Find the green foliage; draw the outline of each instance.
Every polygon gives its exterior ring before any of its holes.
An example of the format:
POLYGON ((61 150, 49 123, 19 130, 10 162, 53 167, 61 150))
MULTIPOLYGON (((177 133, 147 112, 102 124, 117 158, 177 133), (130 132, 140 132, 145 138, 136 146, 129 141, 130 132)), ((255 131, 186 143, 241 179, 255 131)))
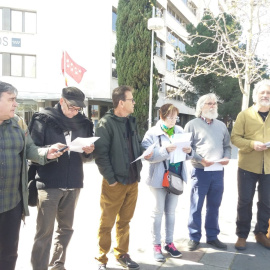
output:
MULTIPOLYGON (((140 134, 143 135, 147 129, 148 121, 149 99, 150 72, 151 56, 151 32, 147 28, 147 21, 152 15, 152 6, 150 0, 119 0, 118 6, 116 27, 117 33, 117 42, 115 50, 115 55, 117 63, 118 85, 131 85, 134 89, 134 97, 136 101, 134 116, 137 118, 140 134)), ((156 68, 154 66, 153 91, 153 96, 152 103, 154 108, 158 98, 158 89, 155 78, 157 74, 156 68)))

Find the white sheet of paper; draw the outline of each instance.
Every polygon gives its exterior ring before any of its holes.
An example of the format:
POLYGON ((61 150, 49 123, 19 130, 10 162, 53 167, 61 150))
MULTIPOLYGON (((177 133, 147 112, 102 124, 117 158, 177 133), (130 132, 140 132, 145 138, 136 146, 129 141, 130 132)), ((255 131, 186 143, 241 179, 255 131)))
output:
POLYGON ((270 146, 270 142, 268 142, 264 144, 268 149, 270 146))
POLYGON ((182 133, 180 134, 174 134, 171 139, 172 144, 176 145, 176 149, 172 152, 170 154, 170 162, 173 163, 177 163, 186 160, 186 153, 183 152, 182 148, 185 147, 189 147, 191 143, 191 141, 190 141, 192 133, 182 133))
POLYGON ((219 163, 217 162, 219 161, 215 161, 215 163, 210 166, 206 167, 204 167, 204 171, 219 171, 223 170, 223 165, 219 163))
POLYGON ((137 161, 138 160, 143 158, 148 155, 152 152, 154 148, 157 143, 158 142, 155 143, 151 145, 146 149, 142 155, 132 162, 130 164, 137 161))
POLYGON ((83 152, 82 148, 86 146, 90 146, 92 144, 101 137, 91 137, 85 138, 77 137, 76 139, 72 141, 68 144, 69 148, 70 151, 79 152, 79 153, 83 153, 83 152))

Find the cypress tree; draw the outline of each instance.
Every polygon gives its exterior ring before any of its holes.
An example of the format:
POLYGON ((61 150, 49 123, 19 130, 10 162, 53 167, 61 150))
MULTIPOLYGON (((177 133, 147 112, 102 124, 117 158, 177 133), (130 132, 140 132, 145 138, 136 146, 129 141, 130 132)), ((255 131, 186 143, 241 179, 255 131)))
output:
MULTIPOLYGON (((115 50, 115 55, 117 63, 118 85, 128 85, 134 88, 134 92, 133 95, 136 102, 134 113, 134 115, 137 119, 140 135, 143 136, 147 129, 148 124, 149 102, 150 71, 151 57, 151 32, 147 28, 147 21, 152 15, 152 2, 148 0, 119 0, 117 14, 116 28, 117 34, 117 42, 115 50)), ((153 97, 152 102, 154 110, 158 97, 158 88, 156 82, 157 69, 154 66, 153 73, 153 97)))

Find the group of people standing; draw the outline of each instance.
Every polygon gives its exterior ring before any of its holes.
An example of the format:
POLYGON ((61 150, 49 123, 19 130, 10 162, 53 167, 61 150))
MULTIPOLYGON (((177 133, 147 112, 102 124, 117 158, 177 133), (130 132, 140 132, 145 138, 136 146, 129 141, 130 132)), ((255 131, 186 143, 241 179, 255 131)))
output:
POLYGON ((246 248, 246 240, 251 229, 252 203, 256 187, 258 184, 258 201, 257 222, 254 230, 256 241, 270 250, 270 239, 266 237, 270 215, 270 151, 267 144, 270 140, 270 119, 268 115, 270 106, 270 80, 263 80, 256 85, 253 94, 254 105, 239 114, 232 131, 231 137, 225 124, 217 119, 218 100, 214 94, 208 94, 199 98, 196 109, 196 118, 188 122, 184 128, 176 124, 180 110, 172 104, 164 104, 160 109, 160 120, 148 130, 141 141, 138 131, 136 120, 132 115, 135 103, 132 86, 120 86, 114 90, 112 95, 113 107, 100 120, 95 130, 95 135, 101 137, 95 143, 82 148, 82 153, 74 152, 67 149, 62 152, 57 151, 62 147, 78 137, 93 137, 93 124, 80 111, 84 106, 84 93, 75 87, 64 88, 59 103, 53 108, 48 108, 34 115, 28 129, 14 113, 17 104, 16 100, 17 90, 10 84, 0 82, 0 256, 0 269, 15 270, 21 217, 28 215, 27 200, 27 177, 26 158, 33 161, 30 167, 37 184, 38 196, 36 233, 31 258, 32 270, 65 270, 66 251, 73 232, 74 213, 80 190, 83 186, 83 162, 94 159, 103 178, 100 199, 101 215, 98 233, 97 270, 107 270, 108 259, 107 255, 111 248, 111 231, 115 225, 116 231, 116 243, 114 254, 119 264, 128 269, 139 269, 139 265, 128 255, 129 245, 129 225, 135 211, 142 164, 140 159, 133 163, 150 146, 155 144, 153 151, 144 157, 149 164, 146 180, 154 204, 151 216, 154 259, 161 262, 166 260, 163 250, 173 257, 182 257, 181 253, 173 243, 175 212, 179 196, 168 192, 162 186, 163 176, 166 168, 186 181, 191 181, 190 210, 188 221, 189 237, 188 247, 191 252, 198 248, 202 234, 202 208, 206 199, 206 208, 205 227, 207 243, 217 248, 226 249, 227 245, 219 240, 219 208, 221 204, 224 187, 224 166, 228 164, 231 156, 231 142, 239 148, 238 181, 238 197, 236 231, 238 238, 234 248, 241 250, 246 248), (191 145, 182 149, 186 160, 190 160, 193 168, 190 175, 187 170, 186 161, 174 163, 170 161, 170 156, 173 151, 179 151, 172 141, 174 134, 191 133, 191 145), (55 220, 58 224, 53 253, 50 260, 50 252, 55 220), (161 234, 161 227, 163 215, 165 216, 165 233, 164 246, 161 234))

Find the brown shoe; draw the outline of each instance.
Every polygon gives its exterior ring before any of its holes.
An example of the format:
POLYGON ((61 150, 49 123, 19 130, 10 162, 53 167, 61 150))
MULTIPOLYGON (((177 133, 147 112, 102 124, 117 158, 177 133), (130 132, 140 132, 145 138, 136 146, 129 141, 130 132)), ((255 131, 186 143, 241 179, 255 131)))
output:
POLYGON ((265 248, 270 249, 270 239, 268 239, 264 233, 260 232, 259 233, 255 235, 255 238, 257 242, 258 243, 265 247, 265 248))
POLYGON ((246 240, 245 238, 241 238, 239 237, 235 245, 235 248, 238 250, 245 250, 246 248, 246 240))

